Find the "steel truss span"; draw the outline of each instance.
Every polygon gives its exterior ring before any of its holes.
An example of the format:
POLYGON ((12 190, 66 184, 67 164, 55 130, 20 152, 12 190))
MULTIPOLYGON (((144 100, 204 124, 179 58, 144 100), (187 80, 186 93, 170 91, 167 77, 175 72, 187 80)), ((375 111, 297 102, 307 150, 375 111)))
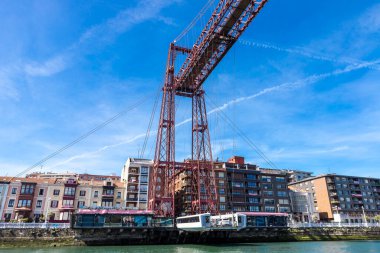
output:
POLYGON ((188 206, 182 207, 188 210, 189 215, 205 212, 218 213, 217 195, 212 162, 212 156, 204 93, 202 85, 208 77, 263 7, 268 0, 257 1, 253 0, 220 0, 203 30, 191 49, 178 46, 175 42, 170 44, 167 61, 166 72, 156 144, 153 171, 150 182, 148 209, 154 211, 156 215, 167 216, 176 216, 175 209, 175 178, 179 173, 184 172, 190 176, 189 193, 191 197, 188 206), (184 96, 192 99, 192 159, 181 163, 175 161, 175 96, 184 96), (175 69, 175 62, 177 54, 182 54, 187 57, 177 73, 175 69))

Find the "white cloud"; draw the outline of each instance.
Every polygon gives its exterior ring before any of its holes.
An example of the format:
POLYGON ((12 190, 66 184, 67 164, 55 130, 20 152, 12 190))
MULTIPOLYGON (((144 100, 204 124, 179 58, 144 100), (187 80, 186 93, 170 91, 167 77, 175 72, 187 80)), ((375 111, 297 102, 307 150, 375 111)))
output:
POLYGON ((53 75, 62 71, 66 68, 68 60, 64 59, 68 57, 61 55, 63 56, 57 56, 46 61, 42 63, 35 62, 26 64, 24 70, 27 75, 32 76, 44 76, 44 77, 53 75))

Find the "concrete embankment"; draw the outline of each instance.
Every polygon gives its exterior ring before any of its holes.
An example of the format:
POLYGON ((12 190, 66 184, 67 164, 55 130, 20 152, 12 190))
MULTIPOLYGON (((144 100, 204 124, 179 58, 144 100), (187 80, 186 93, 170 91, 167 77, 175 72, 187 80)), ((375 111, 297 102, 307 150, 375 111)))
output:
POLYGON ((175 229, 131 228, 107 228, 85 229, 11 229, 0 229, 0 248, 17 247, 48 247, 94 245, 115 245, 158 244, 211 243, 238 243, 261 242, 296 241, 337 240, 380 240, 380 227, 370 227, 368 228, 257 228, 245 229, 242 231, 217 231, 193 232, 179 231, 175 229))

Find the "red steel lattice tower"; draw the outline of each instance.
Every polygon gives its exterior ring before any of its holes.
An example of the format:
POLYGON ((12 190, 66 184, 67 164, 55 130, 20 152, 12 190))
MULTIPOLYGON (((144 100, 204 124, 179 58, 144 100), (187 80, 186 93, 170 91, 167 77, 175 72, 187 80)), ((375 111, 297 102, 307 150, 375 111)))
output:
POLYGON ((156 215, 175 217, 175 177, 178 172, 185 171, 191 178, 190 186, 191 204, 191 213, 209 212, 213 213, 217 212, 216 194, 212 160, 212 156, 205 101, 202 85, 211 73, 266 3, 268 0, 220 0, 203 30, 191 49, 184 48, 174 44, 170 44, 167 62, 165 82, 163 88, 163 93, 156 145, 153 169, 150 180, 148 209, 154 211, 156 215), (192 160, 182 163, 175 162, 175 95, 192 98, 192 160), (175 62, 178 53, 188 55, 178 72, 175 71, 175 62))

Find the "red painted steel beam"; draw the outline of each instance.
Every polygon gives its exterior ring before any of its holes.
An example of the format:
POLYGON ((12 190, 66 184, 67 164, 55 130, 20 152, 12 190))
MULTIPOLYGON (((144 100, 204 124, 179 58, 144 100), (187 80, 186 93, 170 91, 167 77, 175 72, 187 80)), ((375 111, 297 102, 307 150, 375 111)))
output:
POLYGON ((218 5, 212 16, 208 22, 175 78, 174 87, 177 95, 192 97, 195 91, 198 90, 203 83, 244 31, 268 0, 263 0, 259 1, 253 0, 221 0, 218 5))

